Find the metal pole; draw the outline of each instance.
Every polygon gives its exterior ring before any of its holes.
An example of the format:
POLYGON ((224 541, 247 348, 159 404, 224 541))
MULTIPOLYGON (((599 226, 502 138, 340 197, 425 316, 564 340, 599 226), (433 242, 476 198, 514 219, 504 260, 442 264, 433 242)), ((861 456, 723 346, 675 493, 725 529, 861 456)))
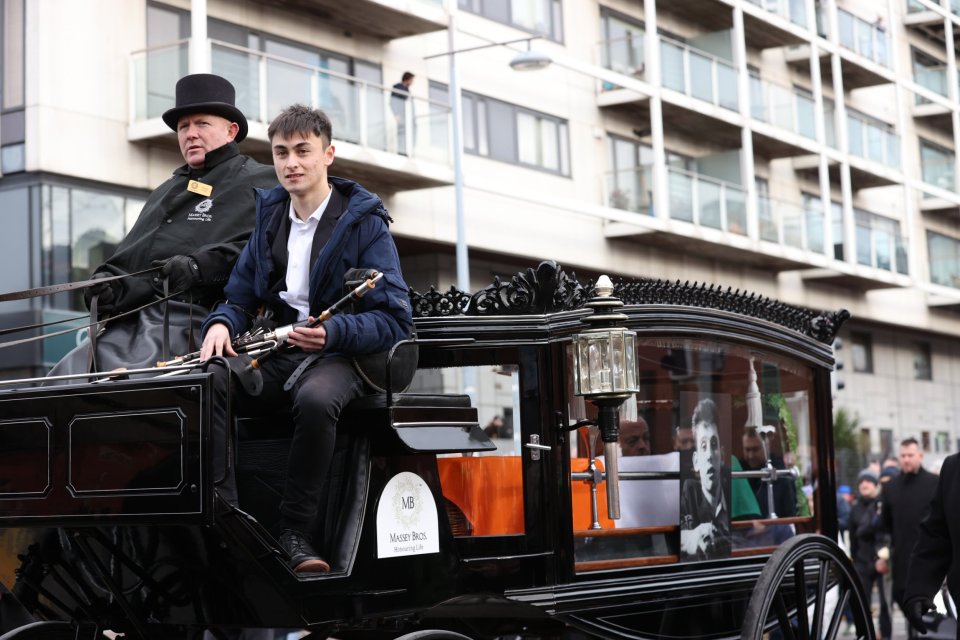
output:
MULTIPOLYGON (((452 139, 454 170, 454 185, 456 236, 456 266, 457 288, 468 295, 472 292, 470 281, 468 249, 465 232, 464 184, 463 165, 464 146, 462 136, 462 98, 456 50, 456 35, 457 0, 447 0, 448 18, 448 49, 451 53, 449 57, 449 89, 451 109, 452 139)), ((471 398, 471 403, 475 405, 477 400, 476 371, 474 367, 464 367, 463 372, 463 392, 471 398)))
POLYGON ((207 0, 191 0, 191 35, 189 47, 189 73, 209 73, 211 69, 210 58, 208 54, 207 9, 207 0))
MULTIPOLYGON (((466 293, 470 292, 470 281, 468 255, 468 249, 465 234, 463 159, 462 118, 462 99, 456 53, 450 53, 449 58, 449 87, 451 110, 453 159, 454 163, 454 185, 456 232, 456 262, 457 288, 466 293)), ((456 51, 455 41, 457 6, 457 0, 448 0, 448 50, 452 52, 456 51)))

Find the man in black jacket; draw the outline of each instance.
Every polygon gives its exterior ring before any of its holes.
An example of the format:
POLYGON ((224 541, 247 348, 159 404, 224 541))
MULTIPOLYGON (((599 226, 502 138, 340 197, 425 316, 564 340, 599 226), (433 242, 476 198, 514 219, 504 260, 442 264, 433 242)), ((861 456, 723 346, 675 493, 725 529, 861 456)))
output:
MULTIPOLYGON (((901 470, 900 474, 885 484, 881 498, 881 508, 883 528, 890 536, 889 554, 892 560, 893 600, 906 612, 904 596, 911 551, 917 539, 919 523, 925 516, 937 486, 937 477, 922 467, 923 454, 916 439, 909 438, 901 441, 899 454, 901 470)), ((889 569, 884 560, 879 560, 877 569, 884 573, 889 569)))
MULTIPOLYGON (((223 298, 223 287, 254 226, 255 187, 271 188, 277 184, 274 169, 240 153, 237 144, 245 138, 249 127, 243 114, 235 105, 235 89, 227 79, 211 74, 192 74, 177 81, 175 106, 162 114, 163 121, 176 133, 185 164, 174 171, 172 176, 152 192, 132 228, 109 259, 94 271, 93 279, 127 274, 131 277, 90 286, 83 292, 88 308, 96 300, 98 319, 130 312, 164 295, 165 289, 175 300, 191 305, 187 310, 199 323, 213 304, 223 298), (161 269, 141 275, 131 275, 157 266, 161 269)), ((106 333, 97 338, 97 364, 99 369, 152 365, 160 356, 155 335, 141 339, 137 334, 152 333, 143 327, 143 312, 108 323, 106 333)), ((86 371, 88 347, 83 344, 57 365, 52 374, 86 371)), ((182 327, 171 335, 170 355, 182 354, 188 348, 182 327)), ((179 316, 186 324, 187 312, 179 316)))
MULTIPOLYGON (((945 576, 952 599, 960 603, 960 556, 956 552, 960 547, 960 516, 956 508, 960 501, 960 461, 957 454, 953 454, 944 461, 933 498, 929 504, 929 512, 918 527, 916 544, 910 557, 909 570, 905 585, 903 609, 905 616, 913 627, 922 634, 928 631, 921 616, 928 610, 933 608, 932 598, 940 589, 945 576)), ((960 626, 956 636, 960 640, 960 626)))

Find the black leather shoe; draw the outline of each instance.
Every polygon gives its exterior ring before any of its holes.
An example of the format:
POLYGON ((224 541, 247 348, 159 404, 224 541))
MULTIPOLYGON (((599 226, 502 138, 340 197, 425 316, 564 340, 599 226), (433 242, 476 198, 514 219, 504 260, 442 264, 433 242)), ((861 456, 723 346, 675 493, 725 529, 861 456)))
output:
POLYGON ((286 529, 281 532, 279 539, 280 544, 290 559, 288 565, 294 573, 327 573, 331 570, 329 564, 318 556, 306 536, 300 532, 290 529, 286 529))

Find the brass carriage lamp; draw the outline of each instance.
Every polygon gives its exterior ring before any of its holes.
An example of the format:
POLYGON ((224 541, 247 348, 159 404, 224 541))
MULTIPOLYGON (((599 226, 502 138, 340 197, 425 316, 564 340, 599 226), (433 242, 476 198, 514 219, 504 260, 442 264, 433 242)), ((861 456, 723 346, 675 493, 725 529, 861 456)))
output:
POLYGON ((595 289, 595 296, 585 304, 594 312, 583 320, 589 327, 574 337, 574 394, 584 397, 598 408, 598 424, 604 447, 604 458, 606 467, 608 516, 612 519, 619 519, 620 515, 617 445, 619 426, 618 410, 621 404, 638 391, 635 349, 636 345, 636 333, 620 326, 628 317, 618 311, 624 303, 612 295, 613 285, 610 278, 604 275, 598 279, 595 289))

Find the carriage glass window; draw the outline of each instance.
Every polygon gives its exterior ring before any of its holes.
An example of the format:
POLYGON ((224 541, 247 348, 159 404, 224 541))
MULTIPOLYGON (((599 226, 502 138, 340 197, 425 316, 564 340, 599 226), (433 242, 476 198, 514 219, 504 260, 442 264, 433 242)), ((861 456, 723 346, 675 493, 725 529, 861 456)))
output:
POLYGON ((514 364, 499 364, 466 368, 419 369, 408 393, 455 394, 464 388, 465 377, 473 376, 477 399, 473 404, 477 409, 479 422, 485 433, 496 446, 495 452, 439 454, 437 461, 445 507, 454 537, 500 536, 525 533, 523 489, 518 367, 514 364))
MULTIPOLYGON (((621 407, 619 441, 620 519, 608 518, 605 481, 593 484, 603 466, 603 451, 595 427, 582 427, 571 441, 572 505, 578 571, 672 562, 685 562, 764 552, 797 533, 814 530, 816 437, 812 426, 815 414, 812 368, 795 359, 730 343, 688 338, 640 338, 637 347, 639 392, 621 407)), ((596 416, 595 408, 572 394, 572 380, 568 380, 569 416, 571 422, 596 416)))

